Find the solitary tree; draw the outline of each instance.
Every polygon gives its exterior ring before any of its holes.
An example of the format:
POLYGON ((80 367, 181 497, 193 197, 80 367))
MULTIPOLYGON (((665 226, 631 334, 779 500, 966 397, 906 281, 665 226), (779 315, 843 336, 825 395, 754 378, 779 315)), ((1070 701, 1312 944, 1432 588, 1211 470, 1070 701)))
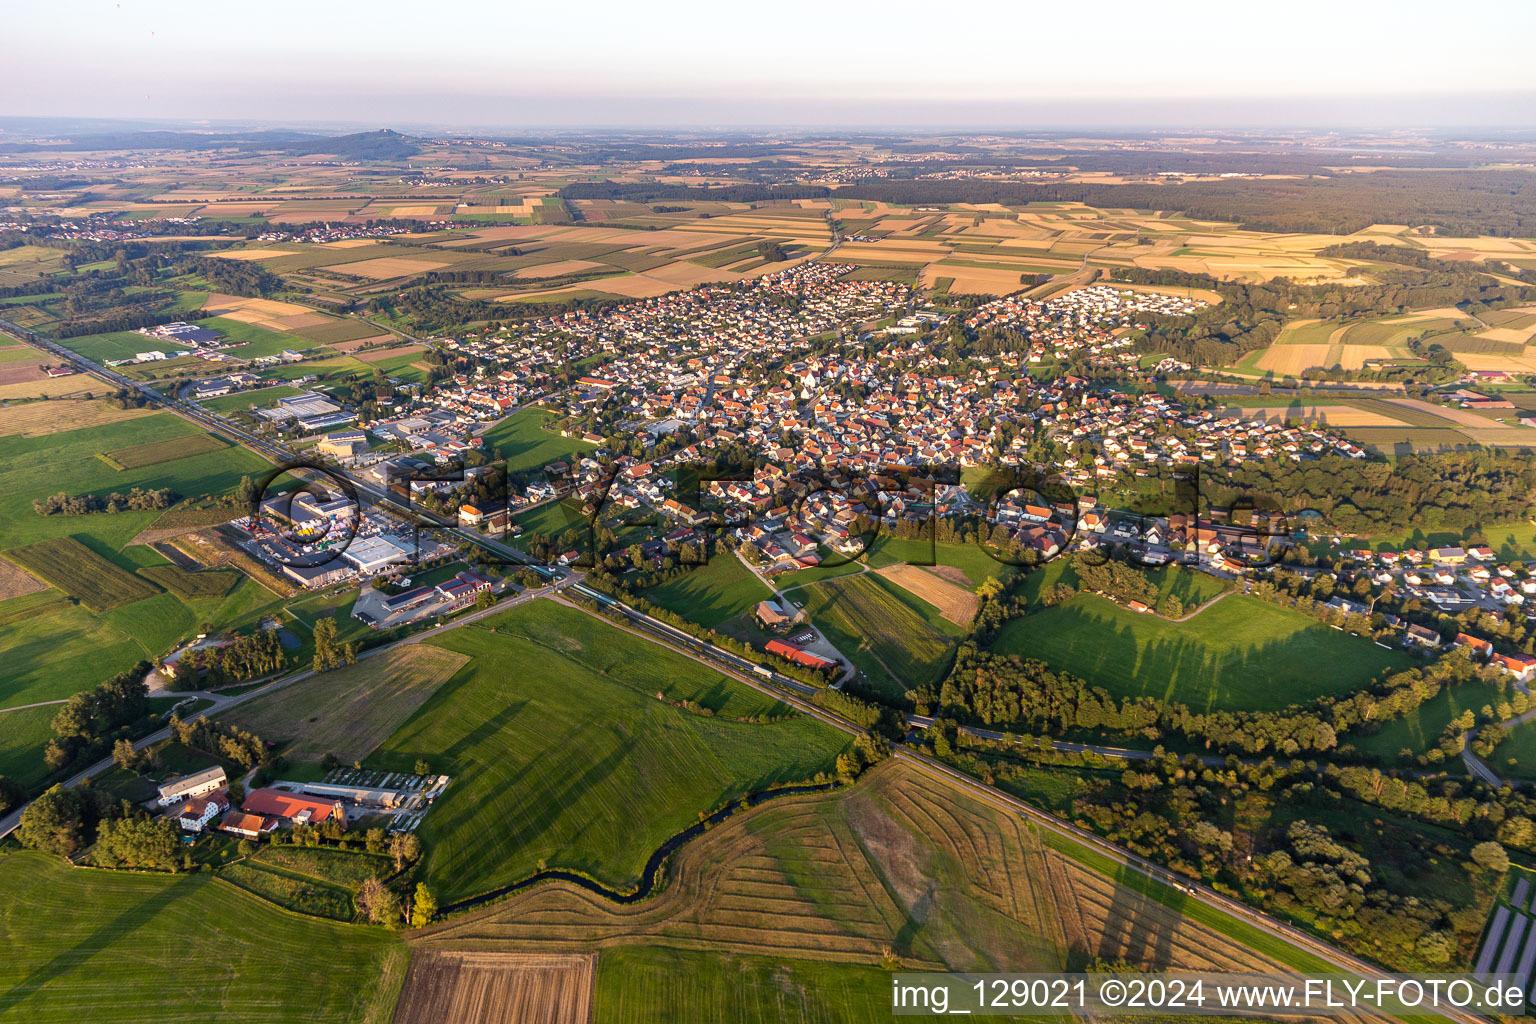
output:
POLYGON ((430 923, 437 912, 438 906, 437 898, 424 882, 418 882, 412 904, 411 923, 413 927, 422 927, 430 923))

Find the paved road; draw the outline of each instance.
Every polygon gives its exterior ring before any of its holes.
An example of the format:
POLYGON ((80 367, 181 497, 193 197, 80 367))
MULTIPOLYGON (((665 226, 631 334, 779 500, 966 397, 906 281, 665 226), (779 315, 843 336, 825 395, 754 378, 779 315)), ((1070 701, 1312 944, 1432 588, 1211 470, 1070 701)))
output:
POLYGON ((68 699, 55 700, 31 703, 31 704, 0 708, 0 713, 54 705, 66 703, 68 699))

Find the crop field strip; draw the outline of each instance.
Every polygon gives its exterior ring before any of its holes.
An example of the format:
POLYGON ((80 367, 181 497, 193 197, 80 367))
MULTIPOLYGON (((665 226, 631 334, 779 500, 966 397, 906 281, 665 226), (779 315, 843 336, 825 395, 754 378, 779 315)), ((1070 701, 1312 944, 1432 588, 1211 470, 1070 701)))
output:
POLYGON ((460 951, 427 951, 414 954, 392 1024, 588 1024, 590 1017, 596 956, 577 953, 507 953, 460 951))
POLYGON ((878 578, 861 574, 818 583, 797 594, 813 624, 817 626, 838 649, 875 679, 888 678, 891 684, 907 691, 935 680, 947 666, 952 641, 880 584, 878 578))
POLYGON ((316 762, 329 753, 346 763, 367 757, 469 659, 463 655, 422 644, 412 644, 368 660, 318 675, 242 705, 223 719, 271 740, 291 740, 282 751, 290 761, 316 762))
POLYGON ((228 447, 226 443, 206 433, 197 433, 114 450, 103 453, 98 457, 117 470, 131 470, 221 450, 228 447))
POLYGON ((204 571, 189 571, 175 565, 153 565, 136 570, 137 574, 145 577, 158 586, 184 600, 201 600, 226 596, 241 579, 241 574, 230 570, 212 569, 204 571))
POLYGON ((58 537, 5 551, 5 557, 72 597, 95 612, 101 612, 153 596, 160 592, 156 586, 102 557, 72 537, 58 537))

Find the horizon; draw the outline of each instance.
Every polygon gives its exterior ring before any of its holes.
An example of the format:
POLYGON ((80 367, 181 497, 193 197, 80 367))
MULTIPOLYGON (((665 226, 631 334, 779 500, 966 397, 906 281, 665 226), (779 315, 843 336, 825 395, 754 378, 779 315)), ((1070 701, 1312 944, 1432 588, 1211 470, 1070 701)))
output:
POLYGON ((1121 0, 1094 9, 1092 18, 1050 9, 1021 12, 991 0, 973 0, 942 15, 909 4, 829 25, 823 8, 791 0, 770 20, 688 1, 659 14, 601 0, 575 27, 550 11, 505 12, 477 0, 452 0, 429 17, 449 30, 442 40, 393 28, 422 19, 420 10, 395 0, 360 10, 340 5, 315 7, 279 0, 255 26, 239 10, 201 9, 194 20, 173 0, 100 1, 97 16, 64 22, 40 7, 15 11, 9 28, 35 42, 0 68, 4 113, 51 117, 426 124, 466 129, 568 127, 612 129, 889 127, 1040 128, 1294 127, 1536 127, 1536 74, 1522 48, 1536 32, 1536 6, 1502 3, 1490 12, 1496 33, 1451 25, 1438 6, 1420 0, 1390 9, 1309 2, 1277 19, 1268 12, 1202 7, 1176 18, 1147 18, 1143 8, 1121 0), (59 76, 59 53, 70 53, 72 74, 59 76), (480 46, 465 29, 480 24, 488 29, 480 46), (529 46, 530 39, 559 41, 559 48, 529 46), (291 14, 293 30, 273 32, 291 14))

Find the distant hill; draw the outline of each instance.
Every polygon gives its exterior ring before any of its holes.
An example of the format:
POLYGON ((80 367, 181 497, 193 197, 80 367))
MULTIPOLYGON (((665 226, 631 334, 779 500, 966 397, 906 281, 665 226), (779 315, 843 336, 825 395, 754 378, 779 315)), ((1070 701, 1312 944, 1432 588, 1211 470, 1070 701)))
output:
POLYGON ((390 129, 330 137, 284 130, 215 133, 157 130, 73 135, 63 142, 0 142, 0 153, 152 149, 188 151, 234 148, 245 151, 279 152, 295 155, 331 154, 343 159, 364 159, 381 160, 400 159, 420 152, 418 141, 390 129))

